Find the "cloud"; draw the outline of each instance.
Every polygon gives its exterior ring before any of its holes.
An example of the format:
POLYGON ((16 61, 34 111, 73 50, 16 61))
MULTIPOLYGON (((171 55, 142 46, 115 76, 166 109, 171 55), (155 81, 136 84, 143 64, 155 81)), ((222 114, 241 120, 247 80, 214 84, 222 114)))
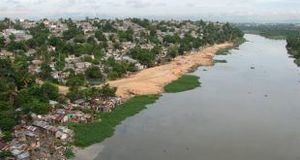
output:
POLYGON ((148 1, 140 0, 130 0, 126 1, 126 4, 132 7, 137 8, 143 8, 148 7, 150 7, 148 6, 152 4, 148 1))
POLYGON ((229 21, 284 21, 288 20, 292 17, 295 19, 300 19, 300 1, 296 0, 208 0, 186 0, 182 1, 176 0, 120 0, 116 1, 110 0, 4 0, 0 1, 0 5, 2 9, 0 11, 0 17, 21 18, 51 18, 64 17, 83 18, 87 16, 91 17, 100 16, 100 18, 123 17, 137 17, 156 18, 160 19, 167 18, 182 18, 199 19, 201 18, 210 20, 229 21))

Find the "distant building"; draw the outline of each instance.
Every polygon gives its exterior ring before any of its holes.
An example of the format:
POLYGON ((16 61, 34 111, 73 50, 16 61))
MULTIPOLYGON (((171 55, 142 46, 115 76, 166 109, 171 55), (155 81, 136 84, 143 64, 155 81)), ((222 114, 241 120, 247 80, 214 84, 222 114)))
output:
POLYGON ((19 41, 31 39, 33 37, 25 32, 27 31, 22 30, 10 29, 5 29, 2 34, 3 34, 4 38, 7 40, 9 40, 9 36, 12 35, 14 35, 15 39, 15 41, 19 41))

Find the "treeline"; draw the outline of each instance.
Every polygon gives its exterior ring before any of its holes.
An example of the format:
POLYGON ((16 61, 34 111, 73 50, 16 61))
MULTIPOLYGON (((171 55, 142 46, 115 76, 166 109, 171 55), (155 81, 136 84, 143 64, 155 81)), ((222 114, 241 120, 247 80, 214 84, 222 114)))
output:
POLYGON ((238 27, 246 33, 258 34, 268 38, 275 39, 286 39, 287 37, 294 36, 300 36, 300 27, 294 24, 239 24, 238 27))
POLYGON ((295 62, 299 67, 300 65, 300 37, 298 36, 289 36, 287 39, 287 46, 286 46, 288 50, 289 54, 291 54, 295 59, 294 63, 295 62))

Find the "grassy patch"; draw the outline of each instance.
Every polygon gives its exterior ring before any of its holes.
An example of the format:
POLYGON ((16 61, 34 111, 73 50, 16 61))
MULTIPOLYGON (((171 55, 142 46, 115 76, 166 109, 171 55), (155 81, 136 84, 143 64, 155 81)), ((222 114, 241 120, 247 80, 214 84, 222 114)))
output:
POLYGON ((199 77, 192 75, 183 75, 183 76, 176 80, 165 86, 164 89, 167 93, 172 93, 181 92, 193 89, 200 86, 199 77))
POLYGON ((72 159, 76 156, 75 155, 70 147, 68 147, 65 152, 64 154, 67 159, 72 159))
POLYGON ((158 95, 147 95, 143 96, 137 96, 132 98, 128 100, 123 104, 117 107, 113 112, 109 113, 104 113, 98 114, 102 121, 96 121, 91 123, 85 124, 71 124, 70 127, 74 130, 75 134, 74 141, 74 145, 81 147, 86 147, 92 144, 99 143, 103 141, 105 139, 112 136, 115 130, 115 127, 128 117, 132 116, 144 109, 145 109, 147 104, 151 104, 155 102, 159 97, 158 95))

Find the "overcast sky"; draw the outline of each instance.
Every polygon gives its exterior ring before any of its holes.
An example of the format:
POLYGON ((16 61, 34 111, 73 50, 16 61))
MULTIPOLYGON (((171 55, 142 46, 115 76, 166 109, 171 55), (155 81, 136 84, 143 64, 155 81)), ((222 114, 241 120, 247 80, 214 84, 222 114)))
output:
POLYGON ((47 18, 58 18, 62 17, 81 18, 87 17, 112 18, 141 17, 157 19, 201 19, 217 21, 246 22, 290 22, 295 21, 299 22, 300 18, 300 0, 0 0, 0 18, 6 17, 13 18, 24 18, 37 19, 46 17, 47 18))

